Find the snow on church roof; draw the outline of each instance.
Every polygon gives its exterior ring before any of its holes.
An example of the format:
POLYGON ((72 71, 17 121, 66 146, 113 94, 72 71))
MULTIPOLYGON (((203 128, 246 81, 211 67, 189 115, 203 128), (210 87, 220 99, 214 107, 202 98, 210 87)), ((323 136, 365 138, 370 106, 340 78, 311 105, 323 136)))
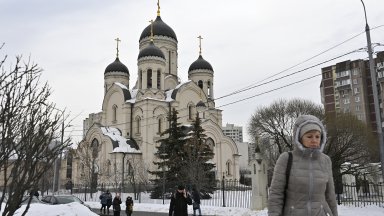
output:
POLYGON ((137 145, 136 148, 130 144, 127 143, 133 143, 132 140, 124 138, 125 137, 121 136, 121 132, 119 129, 111 127, 100 127, 103 134, 109 137, 112 141, 113 142, 117 143, 117 148, 116 146, 113 150, 113 152, 132 153, 141 153, 137 145))
POLYGON ((124 85, 123 84, 118 82, 114 82, 114 84, 118 85, 119 87, 123 89, 127 89, 128 91, 128 88, 124 85))
POLYGON ((138 90, 139 89, 133 89, 131 90, 130 91, 131 97, 132 99, 125 101, 128 103, 135 103, 136 101, 136 97, 138 90))

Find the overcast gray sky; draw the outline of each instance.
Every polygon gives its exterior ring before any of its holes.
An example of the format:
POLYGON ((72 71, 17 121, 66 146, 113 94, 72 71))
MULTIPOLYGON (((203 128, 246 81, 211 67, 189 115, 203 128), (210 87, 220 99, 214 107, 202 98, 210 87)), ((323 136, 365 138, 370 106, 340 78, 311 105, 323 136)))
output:
MULTIPOLYGON (((214 92, 216 98, 257 83, 329 49, 329 51, 275 77, 289 74, 366 46, 364 11, 360 0, 235 0, 160 0, 161 18, 176 32, 179 47, 178 51, 179 75, 182 81, 186 81, 189 65, 198 58, 198 36, 202 35, 202 55, 214 67, 214 92), (340 45, 335 46, 355 36, 356 37, 340 45)), ((74 126, 65 135, 71 134, 78 142, 81 138, 82 120, 92 113, 101 111, 103 96, 103 74, 106 66, 114 61, 116 50, 115 38, 120 37, 120 59, 130 70, 130 87, 134 86, 137 78, 137 61, 139 36, 151 19, 156 19, 157 0, 67 0, 63 1, 43 0, 0 0, 0 43, 5 42, 5 46, 0 52, 0 57, 8 53, 10 62, 14 62, 14 56, 21 54, 25 57, 29 56, 44 69, 42 81, 48 81, 53 90, 52 101, 56 103, 58 108, 70 111, 74 126)), ((245 132, 250 118, 257 107, 268 105, 272 102, 281 98, 289 99, 297 97, 310 100, 320 104, 320 76, 270 93, 262 93, 314 75, 319 75, 322 68, 338 62, 350 59, 367 58, 367 52, 356 52, 338 59, 310 69, 296 75, 242 93, 216 100, 216 106, 223 110, 223 124, 230 123, 242 126, 245 132), (256 97, 229 105, 228 104, 252 96, 256 97)), ((372 42, 384 44, 384 0, 365 0, 369 26, 373 28, 371 32, 372 42)), ((384 51, 384 46, 377 46, 374 51, 384 51)), ((245 142, 250 139, 246 135, 245 142)))

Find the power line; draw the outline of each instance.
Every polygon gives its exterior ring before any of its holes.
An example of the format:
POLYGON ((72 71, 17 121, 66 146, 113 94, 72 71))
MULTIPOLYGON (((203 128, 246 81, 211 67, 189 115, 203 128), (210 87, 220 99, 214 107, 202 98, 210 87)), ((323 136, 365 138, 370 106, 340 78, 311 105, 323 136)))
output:
POLYGON ((305 71, 321 65, 326 63, 337 59, 353 53, 359 51, 360 49, 352 51, 341 55, 330 59, 316 64, 308 67, 301 70, 297 71, 291 73, 275 79, 262 83, 257 85, 251 86, 247 88, 242 89, 232 93, 215 99, 215 100, 230 96, 241 93, 242 92, 250 90, 254 88, 258 87, 274 82, 291 76, 305 71))
POLYGON ((243 101, 259 96, 275 91, 292 85, 308 80, 322 75, 320 74, 319 74, 297 81, 294 82, 271 90, 260 93, 249 97, 245 98, 232 102, 216 107, 218 108, 226 106, 237 103, 243 101))
MULTIPOLYGON (((365 31, 363 31, 335 45, 315 55, 296 64, 288 68, 274 74, 264 79, 240 89, 228 94, 227 94, 214 99, 217 100, 218 100, 247 90, 252 89, 253 86, 258 84, 264 81, 274 77, 287 71, 298 66, 311 60, 327 52, 340 46, 345 43, 350 41, 355 38, 365 33, 365 31)), ((379 28, 384 27, 384 25, 381 25, 371 28, 371 30, 379 28)))

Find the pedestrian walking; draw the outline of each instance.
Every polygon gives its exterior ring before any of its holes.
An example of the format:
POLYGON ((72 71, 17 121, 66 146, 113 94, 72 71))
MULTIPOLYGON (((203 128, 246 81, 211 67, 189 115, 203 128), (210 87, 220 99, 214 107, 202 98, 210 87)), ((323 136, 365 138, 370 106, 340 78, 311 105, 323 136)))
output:
POLYGON ((107 199, 107 213, 109 216, 109 211, 110 207, 112 204, 112 195, 109 191, 108 189, 106 193, 107 199))
POLYGON ((126 205, 126 212, 127 216, 131 216, 133 211, 133 207, 134 203, 133 202, 132 197, 128 196, 126 199, 125 203, 126 205))
POLYGON ((122 203, 120 196, 120 195, 121 194, 117 193, 113 200, 112 204, 114 213, 114 216, 120 216, 121 208, 120 204, 122 203))
POLYGON ((201 204, 200 199, 201 199, 199 191, 194 187, 193 187, 192 191, 193 207, 193 216, 196 216, 196 212, 198 209, 199 215, 199 216, 203 215, 201 213, 200 202, 201 204))
POLYGON ((189 194, 185 189, 186 188, 182 185, 179 185, 177 189, 174 193, 171 198, 169 210, 169 216, 188 216, 188 211, 187 206, 192 204, 192 200, 189 194))
POLYGON ((100 202, 101 204, 100 213, 106 214, 107 198, 108 198, 107 196, 107 192, 109 191, 105 192, 99 196, 100 202))
POLYGON ((313 215, 330 216, 338 216, 331 161, 328 156, 322 153, 326 143, 326 132, 324 127, 320 120, 316 117, 311 115, 302 115, 297 118, 293 128, 293 134, 294 150, 291 152, 285 152, 280 155, 276 163, 271 184, 268 205, 268 216, 286 216, 290 215, 301 216, 313 215))

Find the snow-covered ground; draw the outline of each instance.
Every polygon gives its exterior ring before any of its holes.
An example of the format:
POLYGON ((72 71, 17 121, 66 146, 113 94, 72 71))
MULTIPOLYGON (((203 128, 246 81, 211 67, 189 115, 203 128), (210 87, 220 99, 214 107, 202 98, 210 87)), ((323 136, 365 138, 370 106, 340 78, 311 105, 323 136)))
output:
MULTIPOLYGON (((42 216, 40 215, 49 216, 90 216, 97 215, 89 210, 88 208, 78 203, 69 203, 71 204, 56 205, 32 204, 27 214, 29 216, 42 216)), ((248 209, 242 208, 218 207, 202 206, 202 211, 203 215, 228 216, 267 216, 267 210, 257 211, 252 211, 248 209)), ((372 206, 361 207, 339 206, 338 208, 339 212, 339 216, 359 216, 363 215, 376 216, 384 216, 384 207, 372 206)), ((142 204, 138 203, 134 205, 134 211, 159 212, 168 212, 168 205, 156 204, 142 204)), ((93 208, 99 208, 101 205, 97 202, 86 202, 93 208)), ((26 206, 22 206, 15 214, 15 216, 20 216, 26 206)), ((192 213, 192 207, 189 207, 189 213, 192 213)), ((125 209, 124 203, 121 209, 125 209)))

